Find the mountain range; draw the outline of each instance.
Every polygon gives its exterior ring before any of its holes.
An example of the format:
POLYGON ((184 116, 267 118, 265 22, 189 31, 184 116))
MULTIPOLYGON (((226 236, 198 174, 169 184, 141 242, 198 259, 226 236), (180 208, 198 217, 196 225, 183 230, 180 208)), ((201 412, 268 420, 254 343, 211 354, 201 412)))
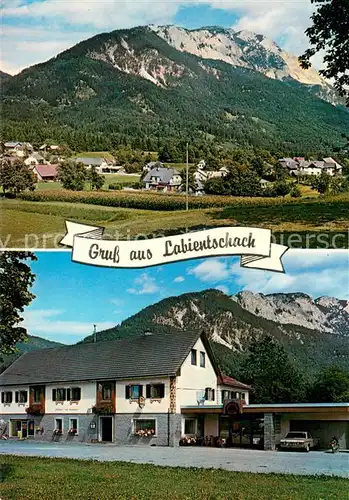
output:
POLYGON ((125 142, 150 150, 156 150, 168 140, 216 141, 221 144, 265 147, 298 153, 306 151, 331 151, 342 143, 342 134, 349 129, 349 114, 328 83, 323 80, 315 70, 301 70, 296 57, 287 53, 266 37, 245 31, 236 32, 218 27, 209 27, 191 30, 170 26, 145 26, 101 34, 80 43, 46 62, 24 70, 18 75, 3 80, 3 135, 6 140, 27 140, 39 142, 51 138, 81 150, 109 150, 125 142))
MULTIPOLYGON (((229 296, 215 289, 209 289, 204 291, 167 298, 146 308, 110 329, 97 332, 96 337, 88 336, 82 342, 104 341, 133 336, 143 335, 147 330, 157 334, 168 332, 175 333, 184 329, 205 331, 209 336, 212 346, 222 368, 228 374, 238 378, 243 365, 250 343, 270 334, 277 343, 281 344, 298 367, 310 377, 314 377, 322 368, 333 365, 349 370, 349 302, 331 297, 322 297, 315 299, 305 293, 280 293, 267 295, 245 291, 229 296)), ((19 354, 34 349, 56 347, 61 344, 36 337, 30 336, 27 343, 18 344, 19 354)), ((2 369, 16 358, 17 354, 6 359, 2 369)))

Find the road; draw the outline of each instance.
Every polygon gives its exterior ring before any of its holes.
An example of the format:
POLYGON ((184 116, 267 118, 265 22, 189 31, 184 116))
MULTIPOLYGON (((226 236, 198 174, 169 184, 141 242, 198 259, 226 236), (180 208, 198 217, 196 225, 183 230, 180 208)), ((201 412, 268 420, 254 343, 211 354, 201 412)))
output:
POLYGON ((137 463, 151 463, 155 465, 170 466, 209 468, 218 468, 235 471, 266 473, 279 473, 309 475, 324 474, 345 477, 349 478, 349 453, 343 452, 332 454, 321 451, 301 452, 274 452, 254 450, 187 447, 170 448, 164 447, 130 446, 123 446, 92 444, 41 443, 26 441, 0 441, 0 454, 12 454, 16 455, 81 459, 91 459, 103 461, 123 461, 137 463))

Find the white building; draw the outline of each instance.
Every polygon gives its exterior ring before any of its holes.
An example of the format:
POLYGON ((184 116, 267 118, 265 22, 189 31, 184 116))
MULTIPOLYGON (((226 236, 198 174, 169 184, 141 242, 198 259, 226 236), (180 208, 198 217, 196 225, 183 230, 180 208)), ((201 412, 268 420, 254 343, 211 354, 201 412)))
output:
POLYGON ((349 443, 349 403, 249 404, 251 387, 221 374, 206 335, 195 332, 182 331, 175 333, 146 333, 132 338, 39 350, 25 353, 0 375, 0 403, 1 427, 0 432, 8 435, 10 439, 27 438, 35 440, 58 441, 112 442, 118 445, 135 444, 174 446, 193 440, 198 443, 221 444, 223 438, 228 446, 260 448, 273 450, 288 431, 308 431, 320 439, 320 446, 326 447, 332 436, 337 436, 341 447, 347 448, 349 443))

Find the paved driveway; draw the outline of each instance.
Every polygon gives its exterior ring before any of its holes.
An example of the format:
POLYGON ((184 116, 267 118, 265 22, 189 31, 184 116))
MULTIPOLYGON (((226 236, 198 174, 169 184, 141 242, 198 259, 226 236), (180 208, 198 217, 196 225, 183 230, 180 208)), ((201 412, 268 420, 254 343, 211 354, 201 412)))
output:
POLYGON ((33 456, 81 459, 92 459, 104 461, 123 461, 137 463, 151 463, 155 465, 209 468, 220 468, 232 471, 243 471, 247 472, 301 474, 311 475, 322 474, 349 477, 349 453, 341 452, 334 454, 318 451, 306 452, 275 452, 251 450, 186 447, 171 448, 163 447, 129 446, 122 447, 113 445, 85 444, 44 443, 9 441, 0 441, 0 454, 9 454, 33 456))

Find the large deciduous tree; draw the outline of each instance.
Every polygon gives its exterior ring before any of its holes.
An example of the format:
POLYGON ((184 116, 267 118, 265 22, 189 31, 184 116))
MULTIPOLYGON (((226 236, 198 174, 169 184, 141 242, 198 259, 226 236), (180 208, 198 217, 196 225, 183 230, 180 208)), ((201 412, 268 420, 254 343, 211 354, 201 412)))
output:
POLYGON ((27 189, 31 190, 35 190, 35 176, 21 160, 17 159, 13 161, 9 159, 2 159, 0 162, 0 184, 2 188, 4 193, 8 193, 15 195, 27 189))
POLYGON ((302 375, 290 359, 282 346, 278 344, 269 336, 265 336, 264 338, 253 341, 250 347, 247 359, 242 370, 242 375, 244 380, 251 384, 254 390, 251 400, 256 403, 277 403, 296 402, 303 399, 304 383, 302 375))
POLYGON ((309 389, 309 400, 315 402, 349 402, 349 372, 343 370, 337 367, 329 367, 321 373, 313 386, 309 389))
POLYGON ((27 332, 23 326, 19 326, 22 320, 21 313, 24 311, 24 307, 29 305, 35 297, 30 290, 35 280, 35 276, 26 261, 36 261, 36 256, 30 252, 20 251, 16 252, 12 251, 2 251, 0 254, 0 356, 4 354, 9 354, 15 351, 15 346, 17 342, 25 340, 27 332))
POLYGON ((311 46, 299 59, 303 68, 309 68, 311 64, 310 60, 314 55, 320 51, 325 51, 324 62, 326 67, 319 72, 326 78, 333 79, 335 88, 342 96, 346 97, 347 105, 349 106, 349 0, 311 0, 313 4, 317 4, 317 8, 312 17, 313 24, 306 31, 311 46))
POLYGON ((87 179, 87 173, 86 169, 82 163, 78 163, 78 164, 71 160, 66 160, 59 168, 58 177, 62 184, 65 189, 76 191, 80 191, 84 189, 85 182, 87 179))

